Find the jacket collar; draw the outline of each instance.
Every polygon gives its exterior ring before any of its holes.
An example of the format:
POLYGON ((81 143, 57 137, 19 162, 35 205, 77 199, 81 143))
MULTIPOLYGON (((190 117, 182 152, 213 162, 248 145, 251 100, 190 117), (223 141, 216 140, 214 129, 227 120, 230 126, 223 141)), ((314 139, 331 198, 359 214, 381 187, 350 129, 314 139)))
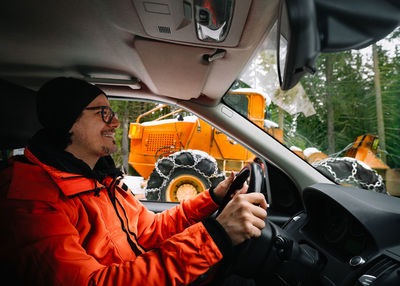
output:
POLYGON ((87 178, 80 174, 61 171, 54 167, 47 165, 43 163, 26 147, 24 154, 27 159, 33 163, 39 166, 47 173, 60 189, 64 195, 70 197, 82 193, 94 191, 98 189, 106 187, 100 183, 96 182, 98 180, 91 178, 87 178))
POLYGON ((104 182, 107 177, 116 178, 122 175, 122 172, 116 168, 113 159, 109 156, 100 158, 93 170, 83 161, 75 157, 70 153, 60 149, 52 143, 51 136, 44 130, 40 130, 32 139, 25 150, 25 156, 32 162, 42 167, 50 176, 66 196, 72 196, 84 192, 95 191, 105 187, 101 182, 104 182))

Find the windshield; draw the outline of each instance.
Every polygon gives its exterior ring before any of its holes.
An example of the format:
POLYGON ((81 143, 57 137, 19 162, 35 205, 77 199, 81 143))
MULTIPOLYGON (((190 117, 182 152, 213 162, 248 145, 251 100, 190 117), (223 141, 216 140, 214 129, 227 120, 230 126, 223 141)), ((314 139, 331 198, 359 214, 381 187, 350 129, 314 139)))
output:
MULTIPOLYGON (((338 53, 320 54, 316 67, 317 72, 304 78, 292 90, 282 91, 279 87, 276 60, 276 30, 274 26, 258 52, 245 68, 223 99, 225 103, 258 125, 271 135, 282 134, 280 138, 275 137, 284 145, 337 183, 345 185, 351 185, 366 189, 398 195, 398 183, 400 179, 400 105, 400 35, 399 29, 374 45, 361 50, 355 50, 338 53), (255 107, 250 103, 255 92, 265 97, 265 105, 261 113, 252 117, 255 107), (264 124, 258 124, 254 119, 261 116, 264 124), (234 98, 234 94, 240 94, 241 98, 234 98)), ((280 41, 281 51, 286 49, 284 41, 280 41)))

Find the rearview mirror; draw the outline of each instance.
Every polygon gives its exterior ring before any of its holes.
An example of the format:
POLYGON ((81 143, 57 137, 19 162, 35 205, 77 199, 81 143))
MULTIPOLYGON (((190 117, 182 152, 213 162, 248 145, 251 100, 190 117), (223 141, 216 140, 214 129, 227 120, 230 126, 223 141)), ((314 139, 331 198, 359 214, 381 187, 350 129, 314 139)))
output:
POLYGON ((314 73, 315 69, 314 67, 320 48, 315 9, 313 0, 290 0, 290 9, 288 9, 287 0, 281 0, 279 7, 277 42, 277 59, 278 73, 280 84, 282 90, 287 90, 295 86, 306 72, 314 73))

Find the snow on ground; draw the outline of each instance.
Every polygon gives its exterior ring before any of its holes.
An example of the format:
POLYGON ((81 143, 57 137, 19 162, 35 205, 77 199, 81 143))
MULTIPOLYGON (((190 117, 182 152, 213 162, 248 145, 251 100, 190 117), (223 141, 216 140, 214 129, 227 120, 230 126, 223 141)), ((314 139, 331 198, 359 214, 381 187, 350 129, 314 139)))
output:
POLYGON ((307 157, 308 157, 315 153, 322 152, 316 148, 312 147, 309 148, 306 148, 303 152, 306 158, 307 157))
POLYGON ((296 146, 291 146, 289 149, 292 151, 302 151, 302 149, 296 146))
POLYGON ((191 115, 193 116, 187 116, 183 117, 183 121, 178 121, 178 119, 177 118, 160 120, 155 121, 151 121, 140 123, 144 126, 151 126, 164 124, 168 123, 185 122, 196 122, 198 118, 199 117, 195 116, 191 115))
POLYGON ((145 188, 144 181, 143 177, 137 176, 124 176, 123 182, 130 188, 132 192, 136 197, 138 199, 145 199, 145 188))
POLYGON ((267 128, 278 128, 279 126, 278 124, 270 120, 265 119, 264 122, 264 126, 267 128))

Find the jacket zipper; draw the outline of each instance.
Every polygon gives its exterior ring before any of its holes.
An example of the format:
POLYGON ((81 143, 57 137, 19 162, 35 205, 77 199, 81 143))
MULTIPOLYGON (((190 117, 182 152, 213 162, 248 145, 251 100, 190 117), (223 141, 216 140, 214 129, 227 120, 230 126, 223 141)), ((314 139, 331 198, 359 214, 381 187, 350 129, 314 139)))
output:
MULTIPOLYGON (((134 236, 136 241, 136 245, 132 240, 131 237, 125 226, 123 219, 120 215, 117 207, 116 202, 117 200, 119 205, 120 204, 115 195, 115 180, 114 180, 107 189, 110 200, 111 201, 117 216, 120 220, 121 226, 122 231, 126 234, 128 243, 135 254, 137 256, 138 256, 143 253, 138 247, 139 243, 137 242, 137 238, 135 234, 134 236), (112 194, 112 189, 114 192, 114 194, 112 194)), ((125 214, 125 210, 121 207, 123 210, 125 214)))

